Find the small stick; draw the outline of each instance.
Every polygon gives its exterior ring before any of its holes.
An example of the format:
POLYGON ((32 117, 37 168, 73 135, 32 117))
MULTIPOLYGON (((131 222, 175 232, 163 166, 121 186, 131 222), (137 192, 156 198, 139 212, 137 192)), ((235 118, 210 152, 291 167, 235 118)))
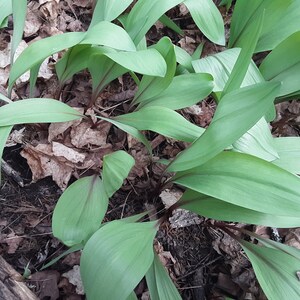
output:
POLYGON ((19 186, 24 187, 24 183, 22 178, 20 177, 19 173, 12 168, 9 164, 2 159, 1 162, 1 168, 5 174, 13 179, 19 186))

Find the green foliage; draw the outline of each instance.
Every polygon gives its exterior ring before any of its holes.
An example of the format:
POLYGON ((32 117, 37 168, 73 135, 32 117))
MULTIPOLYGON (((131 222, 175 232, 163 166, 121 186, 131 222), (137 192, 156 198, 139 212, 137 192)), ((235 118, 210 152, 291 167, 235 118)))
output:
MULTIPOLYGON (((99 95, 109 83, 128 72, 136 82, 137 90, 126 113, 122 115, 98 115, 97 118, 109 122, 143 143, 152 157, 151 145, 143 131, 147 130, 191 144, 171 161, 167 161, 165 170, 176 173, 166 181, 186 188, 185 193, 176 205, 215 220, 287 228, 300 226, 300 153, 300 138, 273 138, 268 121, 274 119, 274 101, 281 101, 299 95, 299 34, 300 0, 272 0, 236 1, 230 30, 229 49, 199 59, 204 45, 199 45, 192 55, 172 43, 170 38, 164 37, 149 47, 145 35, 158 19, 179 34, 185 33, 165 13, 180 3, 185 4, 198 28, 215 44, 225 45, 224 23, 220 13, 212 0, 157 0, 119 1, 97 0, 89 29, 85 32, 63 33, 34 42, 24 50, 11 67, 8 87, 10 94, 17 79, 30 70, 30 95, 32 95, 41 63, 56 52, 66 51, 55 67, 59 83, 58 95, 68 80, 78 72, 87 69, 91 76, 93 92, 87 108, 93 107, 99 95), (216 101, 217 107, 211 124, 205 129, 194 124, 175 111, 198 103, 211 94, 216 101), (272 49, 258 68, 252 59, 254 53, 272 49), (119 20, 120 26, 110 21, 119 20)), ((134 164, 134 159, 124 151, 117 151, 103 157, 102 173, 79 178, 65 190, 55 207, 52 223, 54 236, 71 248, 45 266, 49 266, 68 253, 83 249, 81 260, 81 274, 88 299, 137 299, 134 289, 145 275, 151 299, 167 300, 180 299, 179 293, 153 249, 153 241, 162 220, 154 222, 140 222, 146 213, 102 224, 107 210, 109 199, 122 185, 134 164)), ((252 263, 259 282, 269 299, 299 299, 298 279, 295 274, 299 271, 299 250, 254 236, 262 245, 254 245, 238 239, 252 263)), ((15 102, 0 93, 0 100, 6 103, 0 109, 0 155, 12 128, 15 124, 66 122, 86 117, 72 107, 53 99, 30 98, 15 102)), ((26 1, 2 1, 0 3, 0 28, 6 25, 8 15, 13 14, 14 28, 11 57, 21 40, 26 12, 26 1)), ((155 193, 159 193, 165 182, 158 182, 155 193)), ((232 1, 222 1, 221 5, 230 6, 232 1)))
POLYGON ((138 223, 126 223, 119 221, 113 221, 99 229, 89 240, 85 246, 81 258, 81 275, 88 299, 95 300, 100 298, 107 299, 126 299, 144 276, 152 264, 154 257, 152 243, 157 230, 156 222, 138 223))

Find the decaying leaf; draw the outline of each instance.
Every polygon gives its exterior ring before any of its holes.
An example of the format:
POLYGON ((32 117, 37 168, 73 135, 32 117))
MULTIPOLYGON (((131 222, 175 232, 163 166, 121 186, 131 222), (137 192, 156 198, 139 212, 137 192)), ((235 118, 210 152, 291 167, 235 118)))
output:
POLYGON ((75 147, 80 148, 89 145, 104 146, 106 143, 108 133, 111 127, 111 124, 107 122, 102 122, 98 125, 94 127, 93 126, 89 121, 84 120, 77 126, 73 126, 70 134, 71 138, 71 142, 75 147))
POLYGON ((74 167, 71 163, 70 165, 66 164, 66 159, 64 158, 55 157, 52 150, 52 146, 49 144, 40 144, 35 147, 28 145, 25 147, 21 153, 22 156, 27 159, 27 162, 32 172, 32 181, 35 182, 40 179, 44 178, 51 175, 53 179, 61 189, 65 189, 69 181, 74 170, 74 167))

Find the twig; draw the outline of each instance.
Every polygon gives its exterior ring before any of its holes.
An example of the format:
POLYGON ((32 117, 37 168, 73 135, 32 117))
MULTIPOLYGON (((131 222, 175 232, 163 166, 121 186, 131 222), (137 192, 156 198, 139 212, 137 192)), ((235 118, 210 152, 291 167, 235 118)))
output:
POLYGON ((19 186, 24 187, 24 183, 23 180, 17 171, 16 171, 6 162, 2 159, 1 162, 1 168, 4 173, 8 176, 12 178, 19 186))

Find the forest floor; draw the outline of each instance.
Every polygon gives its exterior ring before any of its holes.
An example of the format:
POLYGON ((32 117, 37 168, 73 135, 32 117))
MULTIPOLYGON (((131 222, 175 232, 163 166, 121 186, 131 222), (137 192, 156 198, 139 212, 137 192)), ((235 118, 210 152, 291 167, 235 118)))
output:
MULTIPOLYGON (((23 274, 26 267, 31 271, 31 275, 24 280, 40 299, 84 299, 78 271, 80 252, 71 253, 46 270, 40 271, 41 267, 68 249, 52 236, 51 217, 57 200, 67 185, 85 172, 84 164, 94 159, 100 169, 103 155, 119 149, 126 149, 136 159, 136 164, 122 188, 114 195, 109 204, 106 220, 118 219, 143 211, 149 207, 158 204, 151 201, 151 189, 160 175, 160 170, 150 165, 149 158, 142 145, 119 130, 110 126, 95 130, 86 141, 76 141, 76 137, 86 130, 87 124, 81 123, 69 132, 62 132, 63 138, 57 139, 57 127, 31 125, 15 127, 8 141, 3 158, 20 176, 24 183, 23 187, 17 184, 11 176, 3 174, 0 189, 0 255, 19 272, 23 274), (71 158, 63 158, 54 152, 53 144, 58 153, 64 143, 72 143, 85 158, 80 168, 71 158), (101 144, 91 145, 91 138, 102 140, 101 144), (46 155, 50 163, 46 168, 42 163, 46 155)), ((236 299, 265 299, 257 283, 251 265, 238 244, 222 232, 205 226, 207 219, 179 210, 169 220, 162 225, 156 238, 155 247, 182 295, 183 299, 223 299, 227 296, 236 299)), ((28 12, 22 49, 38 39, 68 31, 85 31, 91 19, 92 9, 90 0, 38 0, 28 2, 28 12)), ((191 52, 202 42, 205 42, 203 56, 223 50, 207 41, 195 26, 190 16, 184 10, 184 6, 171 10, 168 14, 184 31, 184 35, 180 36, 159 23, 152 27, 147 37, 149 44, 156 42, 163 36, 169 36, 173 42, 191 52)), ((126 101, 132 98, 135 86, 130 77, 125 75, 112 83, 100 96, 93 111, 104 110, 109 114, 126 110, 126 101)), ((292 101, 287 103, 277 105, 277 118, 272 124, 273 136, 300 136, 300 102, 292 101)), ((63 100, 68 103, 84 103, 91 96, 91 84, 88 72, 81 72, 68 83, 62 94, 63 100)), ((44 64, 42 73, 38 80, 35 92, 36 97, 54 97, 53 92, 58 89, 53 63, 60 58, 55 54, 44 64)), ((213 116, 216 104, 209 98, 189 109, 181 110, 184 116, 199 126, 207 127, 213 116)), ((12 32, 12 23, 10 19, 8 28, 0 30, 0 87, 3 91, 7 86, 9 71, 9 43, 12 32)), ((147 134, 157 157, 172 158, 186 146, 184 143, 176 142, 156 134, 147 134)), ((278 231, 284 242, 300 248, 300 229, 278 231)), ((18 83, 14 93, 14 98, 27 98, 29 93, 28 77, 24 76, 18 83)), ((164 201, 179 197, 182 191, 174 186, 159 196, 164 201)), ((267 237, 272 237, 268 227, 239 225, 267 237)), ((141 300, 150 299, 143 280, 136 289, 136 293, 141 300)), ((231 11, 227 12, 222 7, 221 11, 228 31, 230 23, 231 11)))

